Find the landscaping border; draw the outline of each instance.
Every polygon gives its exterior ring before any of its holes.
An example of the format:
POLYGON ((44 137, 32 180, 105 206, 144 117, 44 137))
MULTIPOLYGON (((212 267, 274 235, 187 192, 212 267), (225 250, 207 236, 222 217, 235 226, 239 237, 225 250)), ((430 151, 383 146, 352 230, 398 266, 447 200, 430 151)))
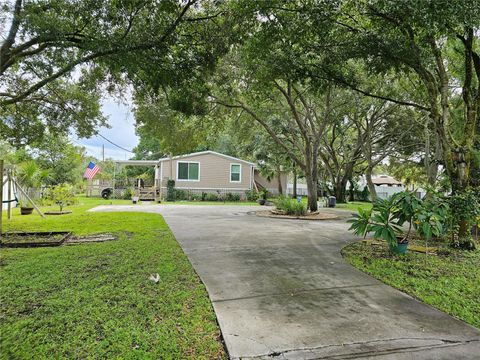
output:
POLYGON ((58 240, 54 241, 22 242, 0 242, 0 248, 19 248, 42 247, 47 247, 60 246, 71 236, 72 232, 62 231, 53 231, 49 232, 15 232, 3 234, 7 239, 9 235, 22 236, 37 236, 45 238, 54 235, 64 235, 58 240))

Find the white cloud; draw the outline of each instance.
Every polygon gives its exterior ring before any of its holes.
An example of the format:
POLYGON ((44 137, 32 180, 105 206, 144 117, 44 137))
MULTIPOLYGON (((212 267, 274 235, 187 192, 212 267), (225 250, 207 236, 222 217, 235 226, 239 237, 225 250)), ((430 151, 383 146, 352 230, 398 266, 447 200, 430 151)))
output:
MULTIPOLYGON (((102 111, 108 118, 108 122, 111 128, 104 128, 100 129, 99 133, 112 142, 126 149, 132 150, 137 145, 139 140, 135 133, 135 121, 130 106, 116 101, 111 98, 107 98, 102 103, 102 111)), ((74 137, 73 140, 77 145, 85 146, 88 154, 100 159, 102 158, 102 145, 105 145, 105 158, 109 158, 121 160, 132 157, 132 153, 122 150, 99 136, 95 136, 88 139, 84 138, 80 139, 74 137)), ((131 98, 129 98, 128 102, 131 103, 131 98)))

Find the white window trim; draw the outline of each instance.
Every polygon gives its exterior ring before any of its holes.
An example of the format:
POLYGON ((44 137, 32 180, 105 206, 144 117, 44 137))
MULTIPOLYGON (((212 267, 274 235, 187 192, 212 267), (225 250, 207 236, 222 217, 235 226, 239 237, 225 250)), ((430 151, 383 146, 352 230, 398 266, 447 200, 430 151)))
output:
POLYGON ((241 183, 242 181, 242 165, 239 163, 230 163, 230 173, 229 177, 230 183, 241 183), (240 169, 239 176, 239 180, 237 181, 233 181, 231 176, 232 174, 232 165, 239 165, 240 169))
POLYGON ((200 172, 201 166, 200 162, 192 161, 177 161, 176 166, 176 181, 195 182, 199 182, 200 180, 200 172), (188 163, 186 164, 194 163, 198 164, 198 179, 194 180, 195 179, 180 179, 178 178, 179 172, 179 164, 181 163, 188 163))

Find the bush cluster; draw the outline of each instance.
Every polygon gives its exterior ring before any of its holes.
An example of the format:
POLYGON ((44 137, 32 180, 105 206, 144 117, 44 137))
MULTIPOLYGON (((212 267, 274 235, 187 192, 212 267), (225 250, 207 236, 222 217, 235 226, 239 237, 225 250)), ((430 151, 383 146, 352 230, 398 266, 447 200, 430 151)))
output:
POLYGON ((256 201, 259 197, 259 193, 255 190, 247 190, 246 192, 245 190, 246 199, 249 201, 256 201))
POLYGON ((417 235, 428 241, 434 238, 444 238, 451 237, 453 241, 452 246, 473 250, 476 246, 471 236, 472 227, 480 223, 480 198, 478 190, 466 190, 466 191, 447 197, 432 191, 423 199, 417 198, 414 192, 406 191, 398 193, 385 200, 378 199, 371 210, 359 210, 354 219, 348 220, 352 224, 350 228, 355 234, 365 236, 370 232, 374 233, 374 237, 386 240, 392 249, 396 248, 397 238, 401 238, 407 242, 412 229, 416 231, 417 235), (405 232, 404 224, 408 226, 408 230, 405 232))
POLYGON ((306 215, 307 211, 307 206, 302 202, 298 202, 297 200, 293 199, 283 196, 281 196, 275 200, 276 210, 284 213, 288 215, 295 215, 297 216, 306 215))

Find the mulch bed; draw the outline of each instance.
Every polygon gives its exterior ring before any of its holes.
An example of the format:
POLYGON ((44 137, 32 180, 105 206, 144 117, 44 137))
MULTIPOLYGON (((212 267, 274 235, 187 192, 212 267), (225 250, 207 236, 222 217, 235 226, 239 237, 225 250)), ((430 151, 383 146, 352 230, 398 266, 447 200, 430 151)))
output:
POLYGON ((0 243, 0 247, 17 248, 37 247, 56 246, 60 246, 71 236, 70 232, 61 231, 57 232, 14 232, 2 234, 2 237, 0 243))
POLYGON ((117 236, 108 233, 85 236, 74 236, 69 232, 14 232, 2 234, 0 244, 0 248, 22 248, 45 247, 49 247, 74 244, 101 242, 117 240, 117 236))
POLYGON ((43 213, 46 215, 59 215, 70 214, 73 212, 71 211, 50 211, 43 213))
POLYGON ((307 220, 330 220, 337 219, 340 217, 334 214, 322 212, 307 213, 309 214, 303 216, 289 215, 284 214, 277 212, 274 210, 267 210, 265 211, 260 211, 256 212, 256 215, 262 217, 275 218, 284 219, 307 220))

